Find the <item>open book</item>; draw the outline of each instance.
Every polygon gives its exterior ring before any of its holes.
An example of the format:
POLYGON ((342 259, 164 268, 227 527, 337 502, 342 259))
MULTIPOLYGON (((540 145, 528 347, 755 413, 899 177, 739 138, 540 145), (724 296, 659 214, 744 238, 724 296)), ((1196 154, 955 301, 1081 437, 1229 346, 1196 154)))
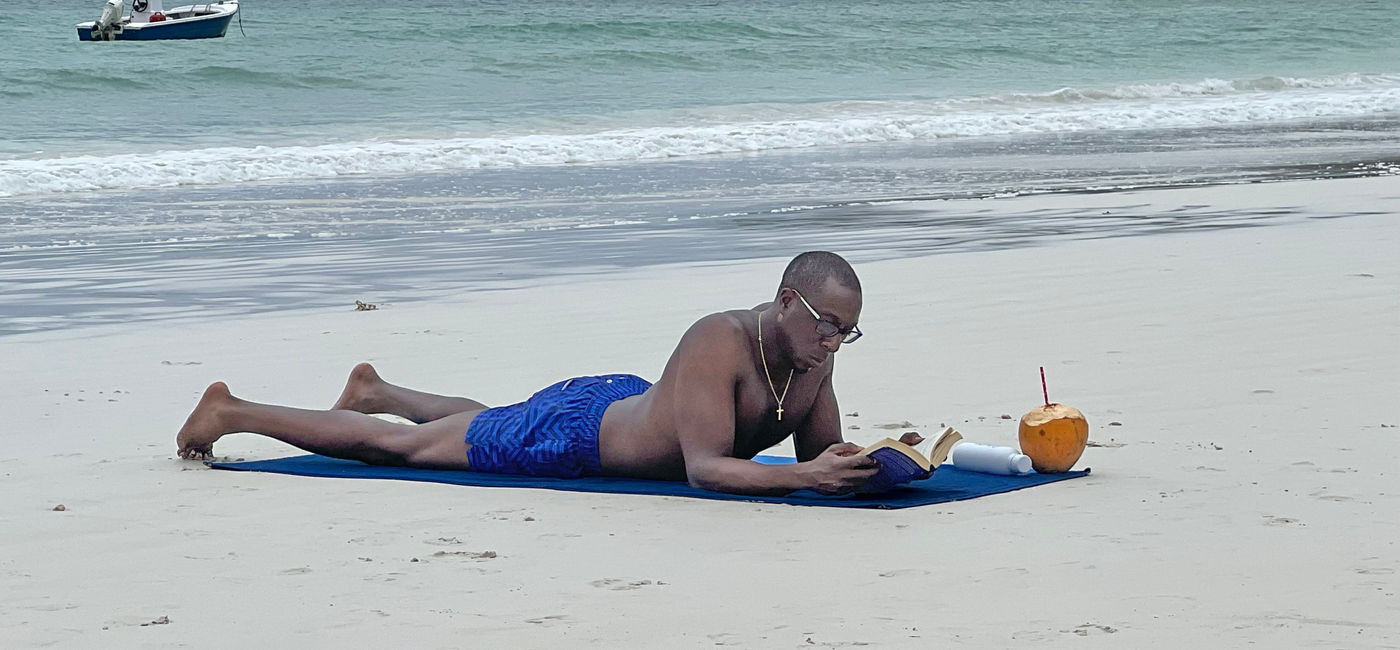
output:
POLYGON ((897 440, 887 438, 866 447, 856 454, 870 457, 878 461, 880 466, 879 472, 870 478, 858 492, 875 493, 886 492, 902 484, 929 477, 936 468, 946 460, 954 444, 962 440, 962 435, 949 426, 936 438, 928 455, 924 455, 914 448, 897 440))

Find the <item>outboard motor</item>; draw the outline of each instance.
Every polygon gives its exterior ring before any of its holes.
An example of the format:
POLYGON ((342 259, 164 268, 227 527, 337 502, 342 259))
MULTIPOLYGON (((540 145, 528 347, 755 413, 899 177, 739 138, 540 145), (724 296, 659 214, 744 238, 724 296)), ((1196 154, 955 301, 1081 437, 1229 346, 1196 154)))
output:
POLYGON ((112 40, 115 31, 120 30, 120 24, 124 7, 123 0, 106 0, 101 16, 94 24, 91 31, 91 40, 112 40))

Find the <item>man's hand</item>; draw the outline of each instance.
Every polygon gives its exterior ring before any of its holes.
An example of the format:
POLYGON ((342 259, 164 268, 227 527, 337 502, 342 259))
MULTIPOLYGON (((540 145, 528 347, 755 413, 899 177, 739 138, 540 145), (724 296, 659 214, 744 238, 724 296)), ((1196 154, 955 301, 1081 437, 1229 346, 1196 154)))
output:
POLYGON ((810 489, 826 495, 836 495, 848 493, 860 487, 878 471, 878 463, 869 457, 855 456, 863 447, 850 443, 837 443, 831 445, 816 458, 808 462, 807 476, 810 489))

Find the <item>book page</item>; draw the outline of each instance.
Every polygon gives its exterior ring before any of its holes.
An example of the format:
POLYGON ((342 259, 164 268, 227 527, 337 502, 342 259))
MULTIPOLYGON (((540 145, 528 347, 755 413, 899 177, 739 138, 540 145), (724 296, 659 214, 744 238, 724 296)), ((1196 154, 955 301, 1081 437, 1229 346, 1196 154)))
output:
POLYGON ((953 446, 958 442, 962 440, 962 435, 951 427, 947 427, 938 437, 929 453, 928 459, 931 466, 935 467, 945 462, 953 446))

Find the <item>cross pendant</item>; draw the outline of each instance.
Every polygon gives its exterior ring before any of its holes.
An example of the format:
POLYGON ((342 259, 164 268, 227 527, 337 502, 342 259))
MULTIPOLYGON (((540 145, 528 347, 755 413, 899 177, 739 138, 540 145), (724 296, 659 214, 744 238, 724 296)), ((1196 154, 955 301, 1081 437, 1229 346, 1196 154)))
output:
POLYGON ((783 409, 784 408, 778 407, 776 411, 778 421, 781 421, 782 417, 783 409))

